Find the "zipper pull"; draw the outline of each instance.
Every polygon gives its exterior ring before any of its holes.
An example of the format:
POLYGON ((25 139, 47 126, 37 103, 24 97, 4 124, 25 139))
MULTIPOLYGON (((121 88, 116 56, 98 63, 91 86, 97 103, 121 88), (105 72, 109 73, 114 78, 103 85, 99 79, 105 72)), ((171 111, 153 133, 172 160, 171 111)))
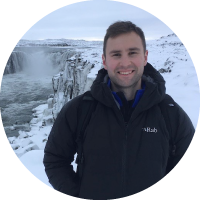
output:
POLYGON ((83 164, 84 160, 84 157, 82 152, 80 163, 83 164))
POLYGON ((128 122, 124 122, 125 124, 126 129, 125 132, 125 138, 127 141, 127 134, 128 122))
POLYGON ((128 125, 128 122, 124 122, 125 124, 126 129, 128 125))
POLYGON ((173 145, 172 148, 172 156, 175 156, 176 150, 176 145, 173 145))

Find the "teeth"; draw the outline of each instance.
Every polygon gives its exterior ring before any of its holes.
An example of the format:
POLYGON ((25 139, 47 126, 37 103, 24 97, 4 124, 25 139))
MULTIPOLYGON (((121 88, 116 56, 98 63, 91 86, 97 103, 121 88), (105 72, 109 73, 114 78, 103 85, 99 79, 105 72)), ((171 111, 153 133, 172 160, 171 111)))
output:
POLYGON ((119 72, 120 74, 127 75, 133 72, 131 71, 127 72, 119 72))

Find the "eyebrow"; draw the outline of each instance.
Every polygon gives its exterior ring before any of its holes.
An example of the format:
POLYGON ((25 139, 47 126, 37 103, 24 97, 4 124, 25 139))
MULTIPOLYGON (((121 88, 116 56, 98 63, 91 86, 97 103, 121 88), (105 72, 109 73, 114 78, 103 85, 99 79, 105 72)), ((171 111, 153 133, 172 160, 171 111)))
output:
MULTIPOLYGON (((140 49, 141 48, 134 47, 132 48, 130 48, 126 51, 138 51, 139 53, 140 49)), ((113 50, 109 52, 109 54, 118 53, 122 52, 120 51, 122 50, 113 50)))

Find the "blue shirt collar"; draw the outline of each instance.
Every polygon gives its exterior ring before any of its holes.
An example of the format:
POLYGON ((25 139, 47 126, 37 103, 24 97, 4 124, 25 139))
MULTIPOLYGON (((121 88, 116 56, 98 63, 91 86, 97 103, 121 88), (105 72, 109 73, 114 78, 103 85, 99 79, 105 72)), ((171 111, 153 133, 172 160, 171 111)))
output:
MULTIPOLYGON (((136 106, 143 95, 146 86, 144 81, 142 81, 142 89, 138 90, 137 91, 135 96, 134 101, 132 105, 132 108, 136 107, 136 106)), ((117 92, 111 91, 114 97, 119 104, 121 108, 121 106, 123 106, 122 102, 120 98, 116 93, 117 92)), ((107 84, 110 89, 111 89, 111 81, 109 78, 107 84)))

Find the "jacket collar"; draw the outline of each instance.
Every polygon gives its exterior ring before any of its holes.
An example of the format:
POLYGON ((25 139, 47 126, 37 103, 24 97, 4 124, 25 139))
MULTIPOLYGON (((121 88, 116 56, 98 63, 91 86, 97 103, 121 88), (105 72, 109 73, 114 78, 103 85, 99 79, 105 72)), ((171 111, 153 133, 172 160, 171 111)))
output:
MULTIPOLYGON (((137 104, 136 108, 143 110, 148 109, 156 104, 157 104, 163 100, 165 95, 166 88, 165 87, 165 82, 163 78, 159 72, 155 69, 153 67, 151 64, 147 63, 147 64, 144 68, 144 72, 142 78, 142 80, 145 84, 145 89, 142 96, 137 104)), ((97 76, 91 87, 91 92, 94 98, 96 99, 103 104, 110 107, 113 107, 113 98, 115 102, 116 101, 114 97, 113 96, 112 92, 107 85, 109 78, 106 70, 104 69, 99 70, 99 71, 97 76)))

